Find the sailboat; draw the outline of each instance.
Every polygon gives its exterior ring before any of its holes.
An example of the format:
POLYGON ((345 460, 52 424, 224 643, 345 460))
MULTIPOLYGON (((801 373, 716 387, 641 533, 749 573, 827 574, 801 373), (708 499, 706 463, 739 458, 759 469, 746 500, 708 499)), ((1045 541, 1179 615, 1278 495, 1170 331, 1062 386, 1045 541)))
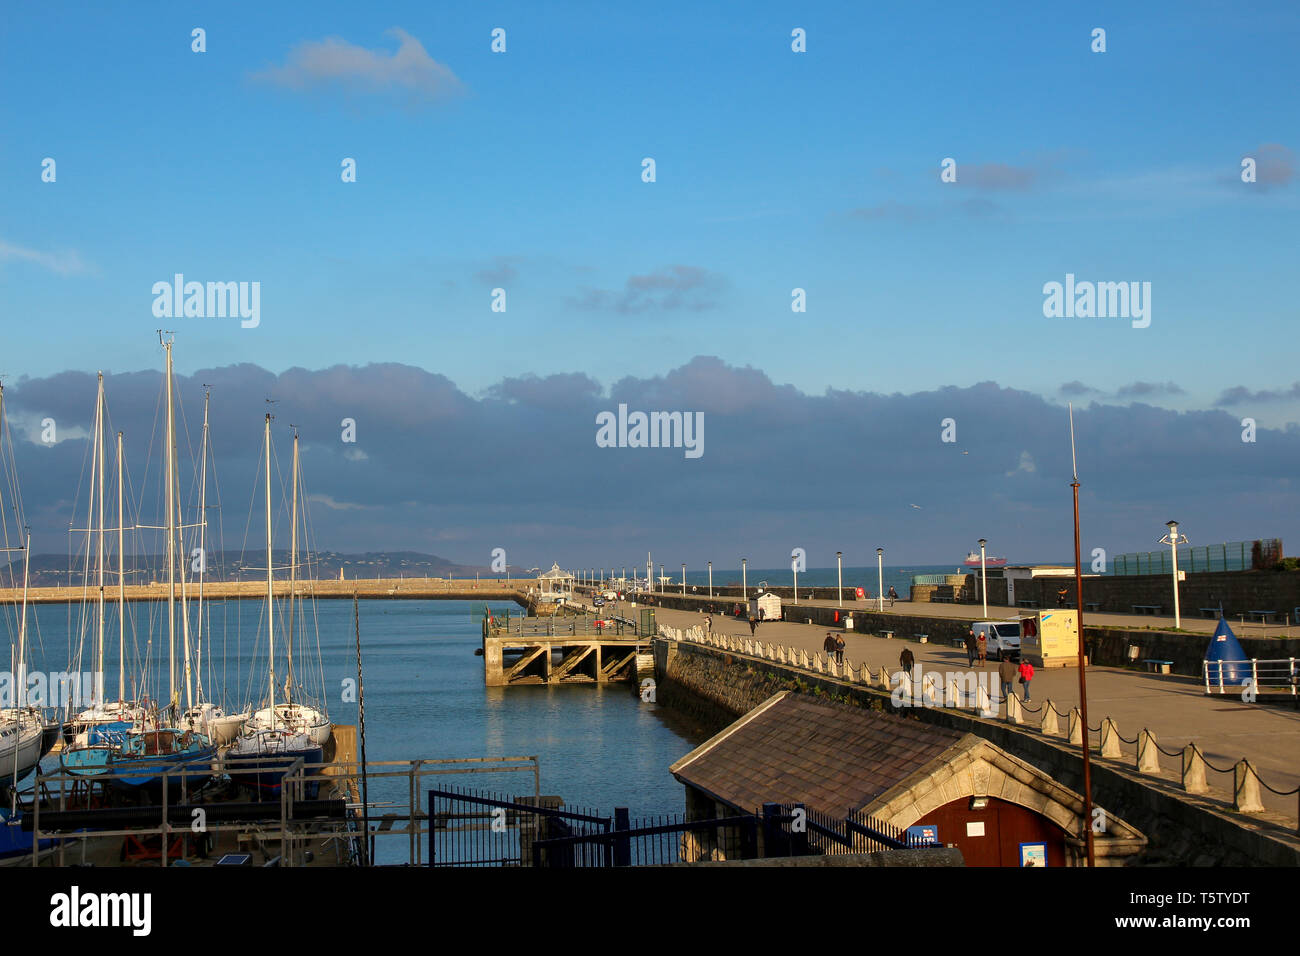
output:
MULTIPOLYGON (((181 528, 178 521, 176 439, 172 340, 163 338, 159 333, 165 351, 166 429, 165 443, 166 465, 166 519, 168 598, 167 606, 169 685, 169 703, 164 713, 155 714, 152 721, 135 724, 129 729, 116 727, 97 741, 88 743, 75 764, 69 755, 62 763, 73 773, 89 775, 111 771, 113 786, 124 789, 158 789, 166 780, 168 789, 197 788, 209 779, 217 750, 209 738, 198 730, 181 726, 178 719, 179 690, 176 686, 175 624, 176 618, 176 571, 181 528)), ((185 641, 184 651, 187 673, 189 665, 188 623, 184 615, 184 582, 182 576, 181 611, 185 641)))
MULTIPOLYGON (((271 461, 271 413, 266 413, 264 425, 268 644, 268 705, 256 712, 226 752, 227 771, 234 781, 260 789, 278 790, 285 775, 296 761, 302 759, 309 773, 318 770, 309 765, 323 762, 323 747, 333 727, 321 712, 306 704, 292 701, 293 682, 290 644, 289 676, 286 682, 288 701, 276 704, 274 578, 272 520, 271 461)), ((293 479, 293 516, 291 577, 296 574, 298 443, 295 433, 293 479)), ((294 583, 291 579, 290 598, 292 603, 294 583)))
POLYGON ((182 716, 182 723, 192 730, 198 730, 208 736, 217 747, 225 747, 238 736, 249 716, 247 712, 228 714, 223 707, 207 699, 203 683, 203 670, 204 582, 207 560, 206 537, 206 492, 207 462, 209 450, 209 405, 210 393, 205 391, 201 453, 202 465, 200 482, 199 529, 198 548, 200 559, 198 574, 196 655, 197 687, 197 702, 186 709, 182 716))
POLYGON ((118 698, 115 702, 103 699, 102 684, 105 662, 105 533, 105 461, 104 438, 105 403, 104 380, 100 371, 98 381, 92 452, 92 480, 89 509, 93 513, 98 506, 97 526, 92 513, 87 526, 87 553, 93 541, 97 544, 96 579, 96 631, 93 699, 90 706, 76 714, 65 727, 65 737, 69 747, 60 757, 65 769, 100 767, 104 764, 106 755, 97 752, 77 753, 84 748, 107 746, 111 739, 143 724, 148 714, 148 705, 125 699, 125 623, 126 619, 124 553, 125 516, 123 480, 123 435, 118 431, 116 444, 117 488, 119 658, 118 698))
POLYGON ((329 739, 332 732, 332 723, 326 714, 301 698, 302 689, 296 682, 293 668, 294 604, 297 590, 299 477, 300 473, 299 437, 295 431, 293 439, 290 569, 288 604, 287 676, 285 684, 286 702, 256 711, 251 720, 257 729, 272 729, 284 727, 307 733, 315 744, 324 745, 329 739), (300 699, 294 700, 295 693, 299 694, 300 699))
POLYGON ((3 529, 0 552, 11 554, 20 551, 23 556, 22 598, 17 624, 17 639, 10 670, 13 701, 4 700, 0 713, 0 784, 16 790, 18 783, 31 773, 52 747, 57 737, 60 724, 47 720, 39 708, 28 705, 26 694, 27 595, 30 571, 30 533, 23 530, 22 504, 17 499, 17 482, 12 453, 12 440, 4 413, 3 384, 0 384, 0 467, 9 472, 7 481, 0 485, 0 525, 3 529), (17 531, 22 535, 16 548, 9 545, 9 517, 11 512, 17 520, 17 531), (2 493, 6 486, 14 491, 14 499, 6 504, 2 493))

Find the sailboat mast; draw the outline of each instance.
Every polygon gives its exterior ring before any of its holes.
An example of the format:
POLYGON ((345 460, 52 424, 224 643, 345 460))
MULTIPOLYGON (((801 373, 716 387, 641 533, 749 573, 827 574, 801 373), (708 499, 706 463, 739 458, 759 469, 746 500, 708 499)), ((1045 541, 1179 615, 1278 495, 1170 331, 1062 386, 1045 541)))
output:
POLYGON ((24 707, 26 703, 26 686, 25 659, 28 592, 30 564, 30 530, 25 534, 24 547, 24 567, 23 590, 19 632, 18 666, 17 673, 18 682, 16 702, 18 709, 24 707))
POLYGON ((104 432, 104 391, 103 374, 101 370, 98 374, 95 445, 96 475, 98 486, 97 509, 98 518, 97 551, 97 629, 96 662, 92 683, 92 703, 103 704, 97 689, 101 686, 104 669, 105 591, 104 573, 105 569, 105 540, 104 501, 105 493, 104 432))
POLYGON ((292 519, 290 565, 289 610, 287 642, 288 667, 286 696, 288 703, 292 703, 293 683, 293 642, 294 620, 294 603, 296 580, 298 513, 298 480, 299 458, 299 440, 296 430, 293 441, 292 486, 292 519))
POLYGON ((274 623, 271 503, 271 415, 268 411, 265 418, 265 469, 266 527, 267 591, 269 658, 269 686, 271 727, 275 726, 274 623))
POLYGON ((200 563, 199 568, 197 630, 196 652, 198 675, 198 696, 201 701, 205 700, 202 685, 202 651, 204 618, 203 609, 204 580, 206 569, 206 474, 208 439, 208 422, 210 391, 205 389, 204 415, 201 448, 202 469, 200 479, 199 546, 200 563))
POLYGON ((124 514, 123 467, 123 433, 119 430, 116 441, 117 489, 118 495, 118 564, 119 654, 119 687, 118 702, 123 702, 125 695, 125 606, 124 563, 124 514))
POLYGON ((166 354, 165 374, 166 378, 166 476, 167 484, 166 497, 167 519, 166 529, 167 543, 168 608, 167 621, 169 649, 169 704, 174 721, 178 700, 176 685, 175 656, 175 548, 174 531, 175 519, 173 441, 174 430, 173 409, 172 342, 163 341, 166 354))

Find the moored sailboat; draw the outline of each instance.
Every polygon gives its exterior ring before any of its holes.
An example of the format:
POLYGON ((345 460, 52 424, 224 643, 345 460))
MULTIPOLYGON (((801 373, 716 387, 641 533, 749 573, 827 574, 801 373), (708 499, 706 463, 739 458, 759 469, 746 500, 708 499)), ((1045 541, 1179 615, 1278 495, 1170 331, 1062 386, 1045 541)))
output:
MULTIPOLYGON (((262 790, 278 790, 286 774, 301 760, 309 774, 319 769, 309 766, 323 761, 323 744, 328 740, 332 727, 321 712, 310 706, 289 700, 276 705, 274 580, 271 469, 271 414, 267 412, 264 425, 268 651, 268 704, 256 712, 226 752, 226 770, 234 781, 262 790)), ((297 438, 295 434, 292 550, 291 569, 296 567, 297 488, 297 438)), ((290 662, 287 686, 293 688, 292 666, 290 662)), ((291 581, 290 602, 293 598, 293 586, 291 581)))

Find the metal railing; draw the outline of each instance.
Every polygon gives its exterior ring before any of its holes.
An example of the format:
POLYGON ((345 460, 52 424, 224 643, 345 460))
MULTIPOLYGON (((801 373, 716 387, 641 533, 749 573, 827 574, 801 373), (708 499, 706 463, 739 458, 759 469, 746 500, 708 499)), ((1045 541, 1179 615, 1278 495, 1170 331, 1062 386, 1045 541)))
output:
POLYGON ((1203 661, 1203 675, 1206 694, 1219 693, 1248 693, 1266 688, 1276 688, 1289 692, 1292 697, 1296 697, 1300 686, 1300 660, 1293 658, 1267 660, 1251 659, 1244 661, 1203 661))

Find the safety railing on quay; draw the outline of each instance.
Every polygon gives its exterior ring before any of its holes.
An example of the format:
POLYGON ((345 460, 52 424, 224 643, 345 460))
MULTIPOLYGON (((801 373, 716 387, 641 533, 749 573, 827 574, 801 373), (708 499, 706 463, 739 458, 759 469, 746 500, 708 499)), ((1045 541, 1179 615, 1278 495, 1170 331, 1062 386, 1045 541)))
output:
MULTIPOLYGON (((738 635, 712 634, 699 624, 685 629, 658 624, 659 636, 678 641, 698 644, 804 671, 810 674, 889 693, 900 691, 903 699, 924 707, 943 707, 970 711, 973 717, 1002 720, 1015 725, 1026 725, 1026 714, 1039 715, 1038 730, 1045 737, 1062 739, 1081 748, 1085 740, 1078 706, 1061 712, 1049 698, 1037 707, 1015 695, 992 694, 969 674, 944 674, 942 683, 936 672, 923 672, 919 683, 902 670, 891 675, 885 666, 874 673, 866 663, 856 667, 847 657, 841 665, 831 653, 826 656, 738 635), (1066 730, 1060 729, 1064 717, 1066 730)), ((1246 814, 1267 812, 1262 799, 1262 790, 1280 797, 1296 796, 1296 832, 1300 834, 1300 786, 1281 791, 1263 780, 1253 763, 1244 757, 1224 768, 1210 764, 1194 740, 1174 751, 1159 746, 1153 731, 1145 727, 1132 739, 1121 737, 1116 721, 1106 715, 1097 727, 1090 727, 1088 746, 1103 758, 1128 761, 1139 773, 1158 777, 1166 773, 1159 760, 1160 754, 1178 760, 1179 783, 1188 794, 1211 795, 1206 771, 1232 776, 1232 809, 1246 814), (1121 743, 1133 748, 1132 754, 1126 754, 1121 743)))

